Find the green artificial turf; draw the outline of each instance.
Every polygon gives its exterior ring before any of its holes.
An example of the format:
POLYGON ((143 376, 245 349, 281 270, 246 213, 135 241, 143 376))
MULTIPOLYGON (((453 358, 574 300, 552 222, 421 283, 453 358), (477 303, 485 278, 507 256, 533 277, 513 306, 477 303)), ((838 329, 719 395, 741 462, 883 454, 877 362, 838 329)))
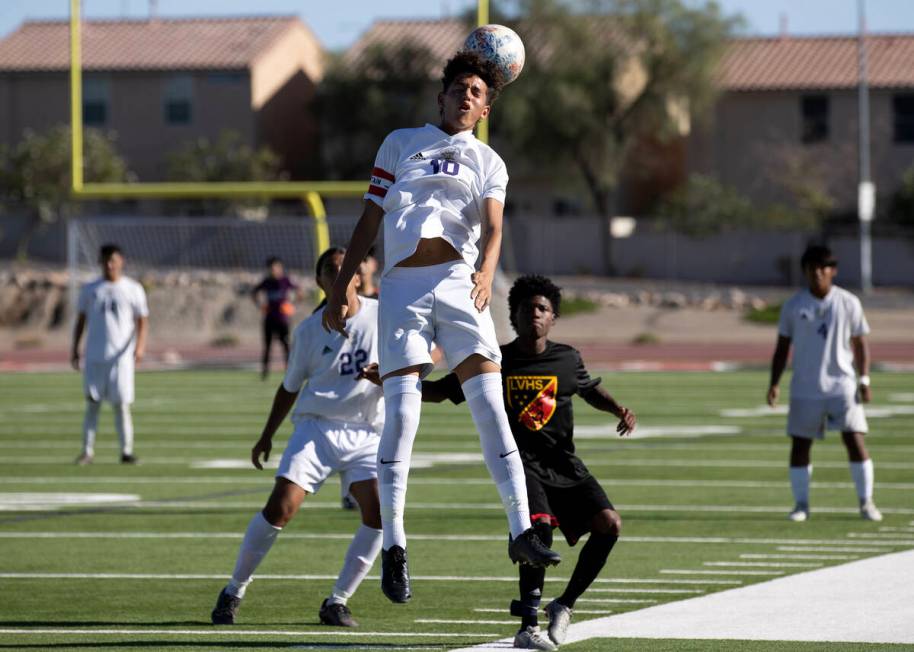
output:
MULTIPOLYGON (((287 575, 336 576, 358 516, 339 508, 340 484, 330 480, 286 529, 259 570, 242 607, 237 628, 226 633, 209 625, 209 613, 232 568, 242 533, 272 487, 272 472, 243 468, 194 468, 218 460, 244 462, 262 427, 279 375, 263 384, 252 371, 140 372, 134 414, 139 467, 120 466, 111 410, 103 408, 94 465, 79 468, 72 463, 79 452, 83 405, 79 374, 0 374, 0 649, 219 649, 223 648, 448 649, 512 636, 517 626, 506 610, 516 591, 516 570, 506 558, 506 520, 483 463, 459 457, 480 452, 466 406, 425 405, 414 457, 422 463, 412 471, 406 519, 415 596, 409 605, 391 605, 378 590, 377 566, 349 604, 361 625, 357 632, 341 632, 317 625, 317 610, 334 580, 282 578, 287 575), (134 494, 141 505, 87 504, 28 510, 20 502, 47 494, 134 494), (505 621, 500 623, 429 623, 422 620, 505 621)), ((784 518, 791 505, 786 469, 788 448, 783 415, 722 416, 722 410, 759 408, 765 399, 765 372, 716 373, 605 373, 604 385, 637 414, 642 431, 656 436, 626 440, 615 436, 612 418, 576 401, 578 452, 601 482, 624 520, 623 534, 596 586, 579 601, 575 622, 603 616, 581 611, 623 612, 766 580, 775 576, 665 574, 662 570, 728 569, 705 562, 747 561, 741 554, 777 554, 779 546, 801 546, 804 540, 828 540, 871 551, 846 554, 857 558, 914 547, 911 533, 877 546, 860 534, 878 533, 879 526, 911 527, 910 481, 914 460, 910 414, 872 418, 868 445, 877 465, 877 503, 888 513, 882 525, 860 521, 841 439, 833 434, 813 448, 812 520, 794 525, 784 518), (731 428, 702 436, 685 428, 731 428)), ((771 642, 593 639, 562 647, 571 650, 812 650, 901 649, 890 646, 800 644, 783 631, 771 642)), ((873 374, 876 406, 908 406, 914 374, 873 374)), ((555 537, 566 562, 547 574, 546 599, 559 594, 578 554, 555 537)), ((278 460, 290 428, 288 422, 277 437, 273 458, 278 460)), ((786 574, 809 568, 777 568, 786 574)))

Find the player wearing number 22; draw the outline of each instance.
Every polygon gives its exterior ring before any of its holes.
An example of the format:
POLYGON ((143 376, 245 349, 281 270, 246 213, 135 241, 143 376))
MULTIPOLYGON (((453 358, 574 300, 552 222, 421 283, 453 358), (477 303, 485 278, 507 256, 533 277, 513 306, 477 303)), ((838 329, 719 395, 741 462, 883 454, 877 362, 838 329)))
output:
POLYGON ((493 279, 500 251, 503 213, 508 177, 506 166, 494 150, 474 137, 473 131, 479 121, 486 118, 504 82, 499 69, 472 53, 459 53, 445 65, 442 92, 438 94, 439 124, 392 131, 383 142, 376 157, 362 214, 352 236, 340 274, 330 294, 324 317, 325 328, 342 332, 347 329, 344 290, 384 224, 384 258, 379 307, 379 351, 386 417, 379 447, 379 486, 383 527, 382 590, 392 602, 405 603, 410 597, 404 516, 407 476, 421 408, 421 379, 432 369, 431 347, 433 339, 444 352, 449 367, 458 377, 479 434, 485 461, 507 512, 511 536, 508 553, 513 560, 538 566, 558 563, 560 557, 544 545, 531 527, 523 466, 514 444, 501 393, 500 352, 489 307, 493 279))
MULTIPOLYGON (((322 330, 320 310, 304 321, 295 330, 285 378, 277 391, 263 432, 251 451, 251 461, 258 470, 269 457, 274 434, 291 409, 294 428, 277 470, 274 488, 263 510, 254 515, 244 536, 230 583, 222 590, 212 614, 213 624, 233 624, 241 602, 257 568, 283 528, 297 512, 306 495, 316 493, 331 474, 340 473, 342 495, 352 494, 361 509, 362 523, 351 542, 335 586, 318 613, 322 623, 339 626, 356 626, 346 603, 370 569, 381 547, 381 528, 376 476, 378 433, 384 415, 380 388, 363 379, 363 368, 377 361, 377 300, 357 296, 359 279, 355 276, 344 294, 351 315, 349 338, 322 330)), ((317 263, 317 283, 325 292, 337 277, 344 251, 333 247, 322 254, 317 263)))

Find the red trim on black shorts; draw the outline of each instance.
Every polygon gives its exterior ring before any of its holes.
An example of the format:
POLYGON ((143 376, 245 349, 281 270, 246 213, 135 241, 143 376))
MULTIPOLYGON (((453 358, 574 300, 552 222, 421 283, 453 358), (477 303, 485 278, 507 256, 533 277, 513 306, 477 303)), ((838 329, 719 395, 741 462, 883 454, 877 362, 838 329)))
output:
POLYGON ((557 518, 553 515, 544 513, 538 513, 536 514, 531 514, 530 519, 532 523, 543 520, 548 520, 549 524, 553 527, 559 527, 559 522, 557 518))

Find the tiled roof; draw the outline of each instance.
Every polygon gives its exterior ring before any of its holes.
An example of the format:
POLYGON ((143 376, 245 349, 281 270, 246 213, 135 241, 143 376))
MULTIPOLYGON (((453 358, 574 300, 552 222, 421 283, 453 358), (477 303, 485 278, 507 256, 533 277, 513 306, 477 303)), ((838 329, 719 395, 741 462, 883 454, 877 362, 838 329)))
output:
POLYGON ((398 44, 411 43, 428 51, 431 56, 429 63, 430 69, 440 69, 441 64, 451 57, 459 48, 471 29, 462 21, 454 19, 442 20, 404 20, 376 21, 344 55, 343 61, 346 66, 357 66, 368 50, 375 46, 387 46, 398 44))
MULTIPOLYGON (((854 88, 858 82, 858 63, 857 40, 854 36, 821 37, 788 37, 733 39, 722 61, 718 79, 723 89, 730 91, 825 89, 854 88)), ((870 86, 886 88, 914 88, 914 34, 867 35, 868 78, 870 86)))
MULTIPOLYGON (((274 17, 129 20, 84 21, 82 25, 82 51, 83 67, 88 70, 228 69, 241 69, 249 67, 253 60, 278 37, 301 20, 293 16, 274 17)), ((0 71, 63 70, 69 67, 69 21, 28 21, 0 42, 0 71)))

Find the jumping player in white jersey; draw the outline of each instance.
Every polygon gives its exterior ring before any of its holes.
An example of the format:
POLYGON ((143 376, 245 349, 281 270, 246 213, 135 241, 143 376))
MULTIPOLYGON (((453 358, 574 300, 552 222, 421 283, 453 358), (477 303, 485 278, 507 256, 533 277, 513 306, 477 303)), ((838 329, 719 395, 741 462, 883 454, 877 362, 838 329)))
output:
POLYGON ((134 400, 134 365, 142 360, 145 350, 148 310, 145 292, 139 283, 123 275, 124 257, 119 247, 113 243, 101 246, 99 260, 102 270, 102 278, 82 286, 78 301, 78 313, 72 339, 71 364, 78 371, 80 367, 80 344, 83 333, 87 329, 85 360, 83 365, 86 408, 83 425, 83 450, 75 462, 80 465, 90 464, 94 458, 94 448, 101 402, 110 401, 115 415, 115 425, 120 441, 121 453, 120 462, 126 464, 134 464, 138 461, 133 452, 134 436, 130 407, 134 400))
POLYGON ((770 386, 767 395, 768 405, 775 406, 779 396, 778 383, 786 365, 792 343, 794 350, 787 434, 791 437, 790 480, 796 506, 789 516, 792 521, 806 521, 809 517, 809 489, 812 470, 810 454, 813 440, 824 438, 826 428, 839 430, 848 453, 851 474, 857 491, 861 518, 879 522, 883 518, 873 501, 874 467, 863 441, 868 428, 862 403, 871 401, 869 369, 870 359, 865 336, 870 331, 859 298, 832 283, 837 273, 837 262, 828 247, 811 245, 803 254, 801 263, 809 288, 799 292, 783 304, 780 315, 778 340, 772 361, 770 386))
POLYGON ((500 251, 507 170, 497 153, 472 135, 478 122, 487 117, 504 80, 495 66, 470 53, 459 53, 444 66, 443 90, 438 96, 440 124, 390 132, 378 151, 363 211, 323 316, 325 328, 344 333, 348 315, 343 293, 375 239, 379 228, 384 223, 385 266, 382 274, 379 319, 380 366, 387 415, 379 449, 378 464, 384 541, 382 553, 382 591, 394 602, 403 603, 411 598, 403 518, 408 471, 421 408, 421 379, 432 369, 432 340, 444 351, 450 369, 456 373, 478 430, 487 467, 497 487, 508 517, 511 536, 508 553, 513 560, 540 566, 559 563, 560 556, 543 545, 531 527, 523 467, 506 417, 501 389, 500 354, 489 306, 500 251))
MULTIPOLYGON (((275 396, 263 433, 252 449, 251 461, 259 471, 263 468, 260 457, 267 462, 272 448, 272 437, 294 405, 292 420, 295 426, 277 470, 274 489, 263 510, 252 517, 241 545, 231 581, 221 592, 211 616, 213 624, 234 624, 239 606, 256 569, 284 527, 298 511, 306 495, 316 493, 331 474, 340 473, 342 495, 351 494, 360 505, 362 522, 351 542, 334 588, 319 610, 319 618, 324 624, 350 627, 357 626, 346 603, 370 569, 380 549, 382 536, 377 485, 376 461, 383 408, 381 389, 363 379, 362 368, 378 360, 377 300, 357 296, 358 278, 349 283, 344 294, 350 317, 348 338, 321 328, 321 309, 296 327, 286 374, 275 396)), ((345 252, 333 247, 322 254, 317 263, 317 284, 326 292, 336 278, 345 252)))

